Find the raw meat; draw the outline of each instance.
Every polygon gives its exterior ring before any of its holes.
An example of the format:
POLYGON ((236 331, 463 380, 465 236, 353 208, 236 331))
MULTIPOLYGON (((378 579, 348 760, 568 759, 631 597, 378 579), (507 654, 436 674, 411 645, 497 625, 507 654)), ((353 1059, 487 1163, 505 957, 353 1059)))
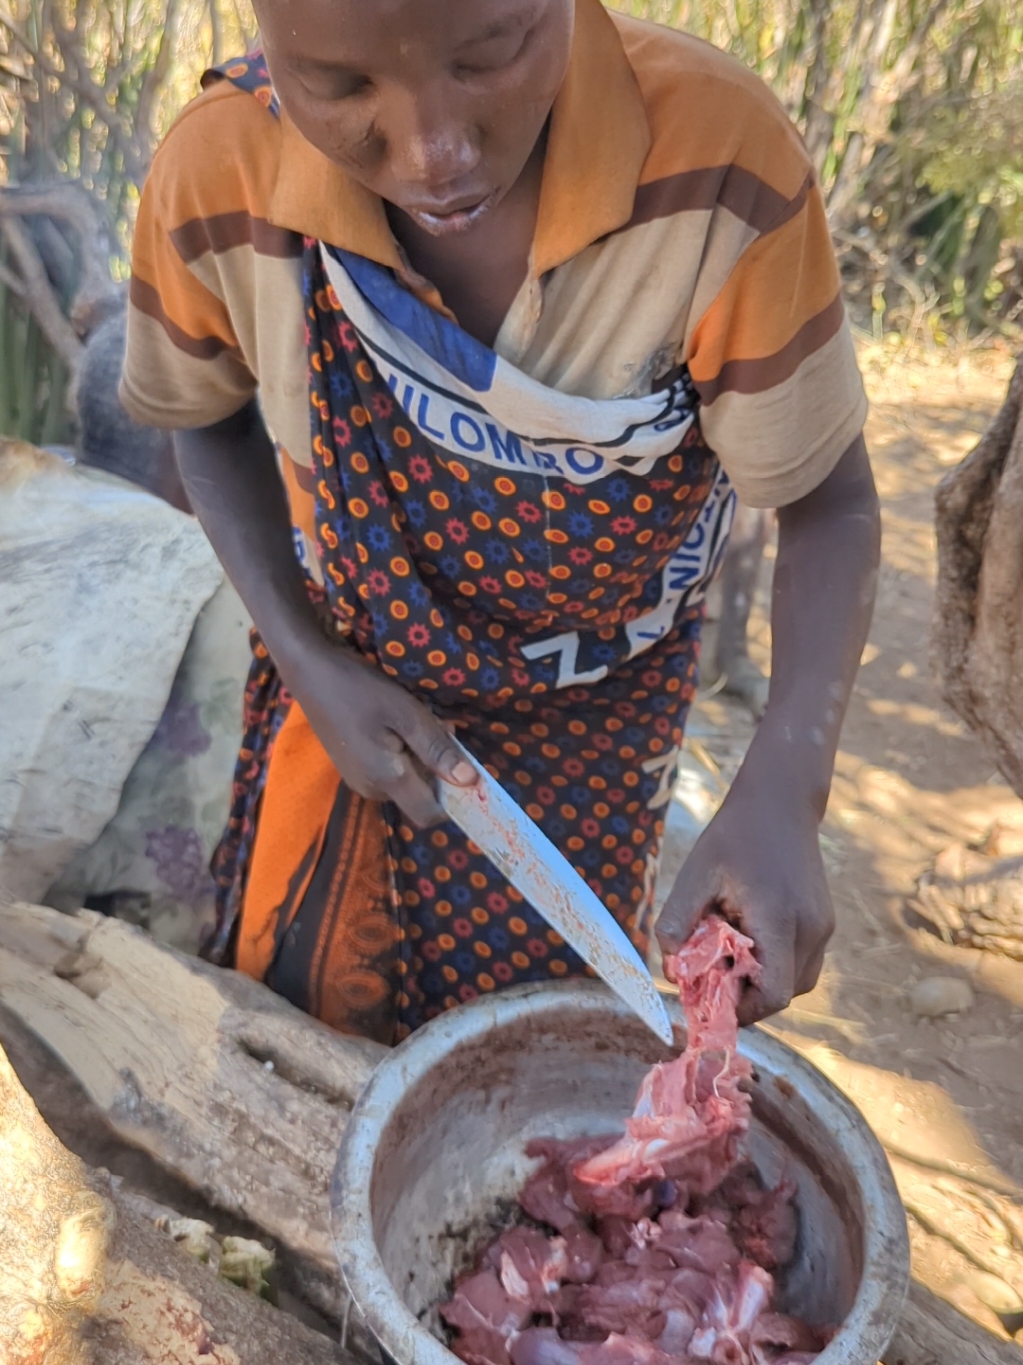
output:
POLYGON ((739 1141, 748 1128, 750 1100, 739 1087, 749 1076, 749 1065, 736 1054, 738 1031, 736 1008, 745 977, 755 979, 760 969, 752 953, 752 942, 714 916, 700 924, 680 955, 665 962, 665 972, 678 986, 689 1029, 688 1046, 680 1058, 654 1066, 643 1082, 633 1116, 626 1121, 626 1136, 575 1169, 576 1181, 587 1188, 589 1204, 618 1211, 623 1191, 657 1178, 669 1177, 691 1194, 705 1194, 718 1186, 736 1161, 739 1141))
POLYGON ((461 1359, 469 1365, 509 1365, 508 1345, 531 1320, 534 1309, 529 1301, 512 1297, 503 1287, 495 1270, 482 1271, 462 1279, 452 1300, 440 1309, 445 1321, 459 1332, 456 1350, 461 1359))
POLYGON ((683 1055, 648 1072, 624 1136, 604 1135, 568 1142, 542 1138, 526 1148, 540 1163, 518 1196, 521 1209, 537 1226, 513 1226, 489 1245, 474 1270, 457 1281, 453 1298, 439 1310, 453 1331, 452 1350, 470 1365, 675 1365, 709 1361, 713 1365, 808 1365, 828 1340, 826 1333, 772 1310, 774 1275, 793 1258, 797 1231, 792 1182, 767 1190, 753 1164, 740 1162, 739 1147, 749 1125, 748 1065, 738 1054, 736 1009, 744 978, 757 978, 751 942, 716 916, 701 924, 679 956, 664 963, 669 977, 678 983, 690 1031, 683 1055))

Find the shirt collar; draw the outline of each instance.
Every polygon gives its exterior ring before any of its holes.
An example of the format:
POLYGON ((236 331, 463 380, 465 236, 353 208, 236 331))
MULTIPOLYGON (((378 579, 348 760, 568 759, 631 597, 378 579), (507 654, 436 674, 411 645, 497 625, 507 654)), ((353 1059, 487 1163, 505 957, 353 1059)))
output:
MULTIPOLYGON (((641 94, 614 24, 599 0, 576 0, 575 30, 568 72, 553 106, 532 256, 532 272, 537 277, 561 264, 629 220, 640 172, 652 140, 641 94)), ((282 111, 282 142, 278 175, 271 207, 272 223, 353 252, 406 274, 407 268, 387 222, 382 200, 362 186, 308 142, 282 111)))

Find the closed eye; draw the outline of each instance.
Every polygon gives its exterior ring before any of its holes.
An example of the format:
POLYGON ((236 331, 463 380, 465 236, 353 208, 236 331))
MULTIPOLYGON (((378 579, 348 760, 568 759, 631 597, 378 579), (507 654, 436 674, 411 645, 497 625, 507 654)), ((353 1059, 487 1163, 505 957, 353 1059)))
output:
POLYGON ((372 81, 366 76, 339 67, 309 67, 299 73, 299 81, 305 91, 314 99, 327 102, 334 102, 358 97, 368 92, 372 87, 372 81))
POLYGON ((526 46, 528 35, 515 37, 515 41, 489 44, 481 52, 459 62, 454 66, 455 74, 461 76, 469 76, 498 71, 510 66, 516 61, 526 46))
POLYGON ((454 65, 455 74, 471 76, 500 70, 513 64, 525 49, 535 29, 535 23, 530 21, 524 24, 520 21, 507 25, 499 25, 476 40, 463 46, 454 65))

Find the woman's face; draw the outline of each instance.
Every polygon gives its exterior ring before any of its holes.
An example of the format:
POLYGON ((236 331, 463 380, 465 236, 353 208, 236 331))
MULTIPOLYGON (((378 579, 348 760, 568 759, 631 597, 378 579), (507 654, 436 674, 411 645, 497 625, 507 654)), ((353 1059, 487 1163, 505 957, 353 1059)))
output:
POLYGON ((480 221, 514 185, 539 137, 568 67, 573 25, 574 0, 256 0, 261 35, 274 84, 286 112, 307 139, 364 186, 404 211, 424 229, 437 235, 464 230, 480 221))

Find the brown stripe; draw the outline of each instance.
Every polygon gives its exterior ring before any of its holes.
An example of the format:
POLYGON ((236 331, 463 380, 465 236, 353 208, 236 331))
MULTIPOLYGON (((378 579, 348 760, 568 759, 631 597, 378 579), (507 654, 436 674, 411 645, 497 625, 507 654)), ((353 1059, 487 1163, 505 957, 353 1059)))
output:
POLYGON ((311 466, 301 465, 290 456, 296 484, 302 492, 311 495, 315 494, 316 486, 315 472, 311 466))
POLYGON ((687 211, 709 210, 721 205, 760 234, 777 229, 799 213, 806 201, 813 182, 813 172, 809 173, 795 196, 789 200, 753 173, 735 165, 725 165, 691 170, 637 186, 632 217, 622 230, 687 211))
MULTIPOLYGON (((339 920, 347 903, 347 895, 358 860, 353 856, 361 843, 359 836, 364 799, 342 784, 332 817, 325 848, 334 862, 322 907, 319 911, 319 924, 315 943, 308 966, 308 1012, 318 1018, 323 1018, 324 969, 338 966, 330 949, 338 948, 339 920)), ((305 905, 302 912, 315 913, 314 907, 305 905)), ((342 962, 342 968, 351 966, 351 962, 342 962)))
POLYGON ((816 352, 838 332, 844 320, 844 307, 840 292, 824 309, 804 324, 786 345, 770 356, 753 359, 737 359, 726 362, 714 378, 693 381, 703 403, 708 406, 724 393, 731 392, 749 395, 770 390, 790 378, 805 359, 816 352))
POLYGON ((202 360, 212 360, 225 351, 235 350, 218 337, 196 338, 182 330, 166 313, 156 289, 133 274, 130 283, 129 297, 132 304, 142 313, 159 323, 177 348, 191 357, 202 360))
POLYGON ((221 253, 241 245, 251 245, 258 255, 287 259, 301 256, 303 247, 302 238, 296 233, 274 226, 265 219, 254 217, 244 209, 190 220, 169 234, 174 245, 183 261, 188 264, 208 253, 221 253))

